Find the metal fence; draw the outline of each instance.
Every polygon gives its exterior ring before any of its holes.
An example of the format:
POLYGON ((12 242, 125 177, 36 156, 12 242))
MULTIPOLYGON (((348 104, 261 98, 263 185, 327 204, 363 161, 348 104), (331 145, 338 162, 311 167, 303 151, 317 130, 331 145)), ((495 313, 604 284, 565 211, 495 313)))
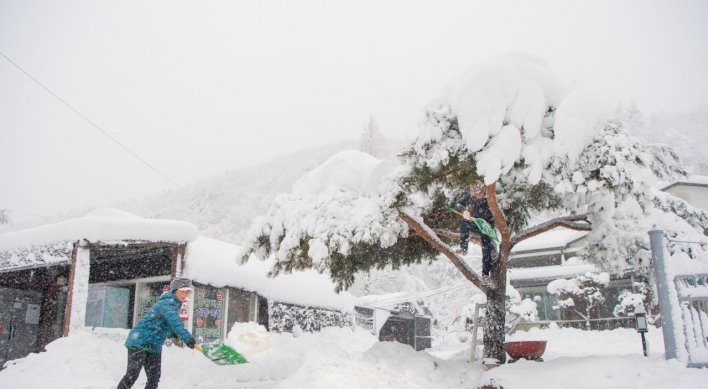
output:
MULTIPOLYGON (((606 318, 590 319, 590 330, 611 330, 619 328, 635 328, 635 319, 632 317, 618 317, 616 318, 606 318)), ((587 326, 585 320, 567 320, 555 322, 562 328, 576 328, 586 330, 587 326)))

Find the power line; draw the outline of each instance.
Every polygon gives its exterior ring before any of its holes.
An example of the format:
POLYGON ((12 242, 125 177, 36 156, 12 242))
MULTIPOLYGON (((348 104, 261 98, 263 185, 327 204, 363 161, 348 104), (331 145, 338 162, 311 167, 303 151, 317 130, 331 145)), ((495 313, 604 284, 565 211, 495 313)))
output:
POLYGON ((46 216, 29 213, 24 212, 16 211, 9 209, 4 209, 5 212, 22 214, 31 216, 40 217, 48 219, 51 217, 46 216))
POLYGON ((372 301, 362 304, 365 306, 377 306, 380 304, 386 306, 421 298, 428 298, 453 291, 461 288, 473 286, 466 280, 456 282, 442 285, 436 288, 405 294, 401 296, 397 296, 371 302, 372 301))
POLYGON ((12 64, 34 81, 49 93, 95 128, 132 155, 153 170, 176 186, 181 189, 182 187, 141 158, 136 154, 126 147, 84 116, 37 80, 1 52, 0 54, 12 64))

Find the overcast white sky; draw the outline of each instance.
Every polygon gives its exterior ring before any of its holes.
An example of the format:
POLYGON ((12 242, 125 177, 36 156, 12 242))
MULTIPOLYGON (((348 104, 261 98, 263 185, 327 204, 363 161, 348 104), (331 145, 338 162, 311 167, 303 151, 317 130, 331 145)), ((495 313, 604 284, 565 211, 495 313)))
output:
MULTIPOLYGON (((700 1, 460 1, 216 1, 200 2, 162 1, 123 1, 117 2, 0 0, 0 51, 87 118, 181 186, 230 169, 252 165, 289 152, 358 137, 368 116, 375 115, 387 137, 413 137, 422 109, 457 74, 480 59, 512 50, 538 54, 560 73, 595 86, 617 101, 634 99, 645 113, 682 111, 708 103, 708 1, 700 1)), ((175 187, 79 117, 4 58, 0 57, 0 209, 45 215, 83 206, 104 206, 116 201, 142 197, 175 187)))

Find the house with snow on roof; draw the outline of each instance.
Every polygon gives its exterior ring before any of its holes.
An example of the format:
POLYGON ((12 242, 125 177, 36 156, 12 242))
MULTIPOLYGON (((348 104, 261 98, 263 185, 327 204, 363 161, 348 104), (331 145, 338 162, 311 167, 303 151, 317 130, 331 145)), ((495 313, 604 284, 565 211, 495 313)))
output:
MULTIPOLYGON (((585 321, 579 316, 570 311, 554 310, 553 306, 558 305, 556 296, 548 292, 547 285, 552 281, 588 273, 601 271, 593 265, 585 263, 576 256, 583 246, 586 232, 557 228, 519 243, 513 248, 509 262, 509 281, 520 293, 522 297, 530 297, 537 303, 538 317, 540 321, 557 321, 566 326, 584 328, 585 321)), ((608 329, 633 326, 633 318, 615 317, 613 313, 619 294, 624 290, 632 290, 635 278, 630 268, 623 274, 611 274, 610 282, 603 292, 606 301, 591 311, 591 328, 596 329, 608 329)), ((694 207, 708 209, 708 176, 691 176, 684 180, 671 183, 660 183, 655 186, 661 190, 683 199, 694 207)), ((576 305, 582 310, 583 301, 576 301, 576 305)))
POLYGON ((326 326, 353 326, 353 297, 348 293, 334 293, 334 284, 325 276, 314 271, 300 272, 269 278, 270 262, 253 260, 239 267, 234 259, 239 246, 199 236, 196 226, 182 221, 146 219, 116 209, 100 209, 84 217, 0 235, 0 367, 6 361, 44 350, 45 345, 57 338, 85 328, 131 328, 169 287, 170 280, 179 274, 193 279, 195 292, 179 313, 186 328, 202 343, 222 341, 235 322, 256 322, 275 332, 290 331, 296 324, 306 331, 315 331, 326 326))

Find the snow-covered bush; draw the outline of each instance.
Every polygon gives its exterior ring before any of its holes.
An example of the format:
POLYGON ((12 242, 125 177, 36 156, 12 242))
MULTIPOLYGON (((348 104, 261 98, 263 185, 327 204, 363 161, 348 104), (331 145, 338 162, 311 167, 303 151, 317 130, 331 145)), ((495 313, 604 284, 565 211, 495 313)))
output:
POLYGON ((642 282, 634 282, 634 288, 640 293, 635 293, 629 290, 625 290, 621 291, 618 297, 619 303, 614 307, 613 314, 617 317, 634 315, 635 309, 640 306, 644 307, 644 303, 647 296, 648 288, 646 284, 642 282))
POLYGON ((605 301, 605 299, 601 291, 609 285, 610 278, 609 273, 591 273, 589 272, 584 275, 580 275, 567 279, 561 279, 555 280, 547 285, 548 292, 559 297, 557 306, 553 306, 553 310, 564 309, 571 309, 586 321, 586 329, 590 329, 590 310, 605 301), (576 307, 576 302, 580 301, 583 303, 585 310, 581 313, 576 307))
POLYGON ((537 305, 533 300, 527 297, 522 299, 520 293, 512 286, 508 283, 507 288, 507 312, 513 315, 516 315, 522 319, 528 321, 536 321, 538 316, 537 305))
POLYGON ((353 327, 354 322, 354 318, 352 314, 321 308, 269 301, 268 303, 269 315, 269 330, 276 333, 287 332, 292 332, 293 327, 297 326, 303 331, 309 332, 318 331, 326 327, 353 327))

